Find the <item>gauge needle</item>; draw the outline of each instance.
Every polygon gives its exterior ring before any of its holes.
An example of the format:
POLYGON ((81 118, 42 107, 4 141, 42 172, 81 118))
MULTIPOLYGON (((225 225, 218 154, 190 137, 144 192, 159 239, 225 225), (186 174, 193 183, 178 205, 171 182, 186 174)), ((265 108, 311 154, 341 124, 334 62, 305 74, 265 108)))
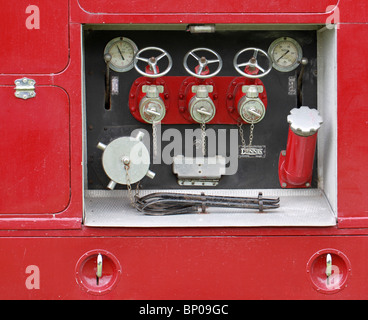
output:
POLYGON ((277 62, 282 58, 288 53, 289 53, 290 50, 287 50, 284 54, 279 57, 276 62, 277 62))
POLYGON ((117 44, 117 48, 123 60, 125 60, 121 51, 118 45, 117 44))

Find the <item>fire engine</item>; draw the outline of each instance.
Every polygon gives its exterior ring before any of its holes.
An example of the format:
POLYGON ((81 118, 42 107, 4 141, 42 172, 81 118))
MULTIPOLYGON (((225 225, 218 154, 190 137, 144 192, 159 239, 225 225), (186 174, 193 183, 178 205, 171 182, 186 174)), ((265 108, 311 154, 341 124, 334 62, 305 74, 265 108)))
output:
POLYGON ((0 149, 0 246, 2 279, 0 299, 175 299, 368 299, 368 279, 366 268, 368 253, 368 106, 367 70, 365 63, 368 29, 368 4, 361 0, 358 5, 351 0, 202 1, 40 0, 18 0, 16 7, 2 0, 0 27, 2 43, 0 73, 0 149))

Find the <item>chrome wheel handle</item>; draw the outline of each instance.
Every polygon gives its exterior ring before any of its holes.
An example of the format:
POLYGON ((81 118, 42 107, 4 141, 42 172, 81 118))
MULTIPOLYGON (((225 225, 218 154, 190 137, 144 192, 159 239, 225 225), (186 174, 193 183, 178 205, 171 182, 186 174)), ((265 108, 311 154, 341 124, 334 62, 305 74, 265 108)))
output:
POLYGON ((163 49, 156 47, 147 47, 138 51, 134 58, 134 66, 137 71, 138 72, 142 75, 151 78, 157 78, 165 75, 169 72, 172 67, 172 59, 168 52, 163 49), (158 73, 156 68, 157 66, 158 61, 165 57, 168 59, 168 65, 166 69, 162 72, 158 73), (142 70, 138 67, 138 61, 142 61, 147 63, 152 71, 154 73, 148 73, 142 70), (158 56, 154 57, 146 58, 141 56, 143 52, 150 51, 148 50, 159 51, 160 53, 158 56))

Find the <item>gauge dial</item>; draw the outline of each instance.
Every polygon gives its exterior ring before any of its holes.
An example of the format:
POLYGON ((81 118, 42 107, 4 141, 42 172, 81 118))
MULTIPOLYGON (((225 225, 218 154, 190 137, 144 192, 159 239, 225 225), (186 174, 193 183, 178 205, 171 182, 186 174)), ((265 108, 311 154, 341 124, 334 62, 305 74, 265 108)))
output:
POLYGON ((111 55, 111 59, 109 63, 110 68, 115 71, 120 72, 125 72, 130 70, 133 68, 134 64, 133 65, 134 56, 138 50, 136 44, 131 40, 127 38, 123 37, 118 37, 111 40, 106 46, 104 51, 104 55, 109 54, 111 55))
POLYGON ((240 112, 242 119, 248 123, 257 123, 261 121, 264 118, 265 114, 265 108, 263 103, 258 99, 250 99, 241 105, 240 112))
POLYGON ((277 70, 283 72, 288 72, 293 70, 298 67, 301 61, 302 57, 302 49, 298 42, 291 38, 287 37, 283 37, 275 40, 270 46, 268 52, 273 62, 273 67, 277 70))

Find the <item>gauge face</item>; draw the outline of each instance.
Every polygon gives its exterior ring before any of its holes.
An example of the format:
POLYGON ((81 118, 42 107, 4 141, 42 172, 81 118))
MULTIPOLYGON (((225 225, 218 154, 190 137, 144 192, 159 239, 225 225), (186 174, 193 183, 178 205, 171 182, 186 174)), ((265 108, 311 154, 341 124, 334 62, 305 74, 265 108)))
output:
POLYGON ((277 70, 283 72, 288 72, 293 70, 298 67, 302 58, 302 49, 298 42, 291 38, 287 37, 283 37, 275 40, 270 46, 268 52, 273 62, 273 67, 277 70))
POLYGON ((106 46, 104 51, 104 55, 109 54, 111 55, 111 59, 109 65, 112 70, 119 72, 125 72, 130 70, 134 67, 133 62, 134 56, 138 50, 136 44, 131 40, 127 38, 123 37, 119 37, 111 40, 106 46))
POLYGON ((256 99, 254 100, 249 100, 242 104, 240 110, 240 114, 243 120, 247 122, 248 123, 257 123, 261 121, 264 117, 265 113, 265 109, 264 105, 260 100, 256 99))

